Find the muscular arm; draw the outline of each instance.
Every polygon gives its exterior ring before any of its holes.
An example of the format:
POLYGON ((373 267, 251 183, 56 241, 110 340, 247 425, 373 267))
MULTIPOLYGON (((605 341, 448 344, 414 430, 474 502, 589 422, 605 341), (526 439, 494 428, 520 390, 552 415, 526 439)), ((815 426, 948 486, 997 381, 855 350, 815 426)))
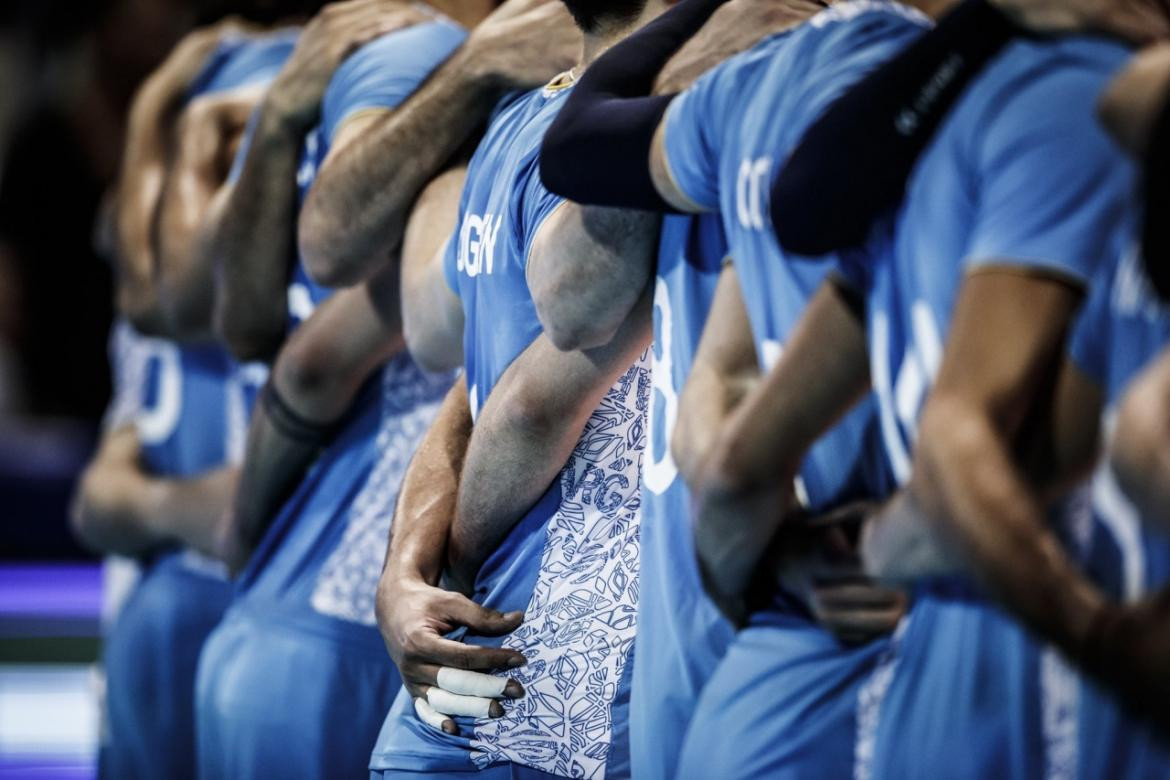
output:
POLYGON ((580 205, 565 201, 544 221, 534 239, 527 264, 527 279, 545 335, 561 350, 587 349, 609 343, 643 294, 655 263, 660 219, 651 213, 580 205))
POLYGON ((317 308, 311 317, 294 332, 279 354, 270 379, 283 403, 302 419, 307 420, 322 433, 320 437, 299 437, 280 426, 267 402, 257 404, 250 424, 239 490, 235 502, 232 535, 238 548, 234 557, 242 558, 249 552, 354 401, 361 387, 386 360, 403 347, 398 309, 398 287, 395 269, 388 269, 364 285, 339 291, 317 308))
POLYGON ((474 428, 463 469, 456 520, 451 529, 448 558, 454 583, 463 588, 470 588, 481 565, 528 509, 534 506, 563 467, 580 438, 586 424, 609 388, 649 344, 651 325, 650 297, 647 290, 608 344, 591 350, 561 352, 543 334, 513 362, 487 400, 474 428))
POLYGON ((968 276, 959 294, 947 347, 936 383, 922 413, 910 491, 925 513, 986 586, 1031 628, 1076 657, 1102 604, 1102 595, 1072 564, 1055 535, 1046 527, 1044 502, 1022 472, 1016 456, 1019 433, 1044 383, 1060 358, 1066 329, 1081 296, 1078 290, 1052 277, 1023 275, 1014 271, 985 268, 968 276))
POLYGON ((225 468, 211 471, 201 476, 183 480, 153 477, 142 470, 137 434, 131 425, 110 431, 104 438, 96 456, 83 474, 73 507, 72 523, 75 534, 87 546, 105 553, 139 556, 163 544, 178 542, 212 555, 216 555, 215 529, 234 492, 238 475, 235 469, 225 468))
POLYGON ((728 417, 760 379, 759 365, 737 274, 732 264, 727 263, 722 270, 692 368, 680 396, 677 422, 670 439, 672 455, 684 479, 693 489, 697 488, 704 459, 711 451, 728 417))
POLYGON ((220 192, 202 234, 202 251, 209 255, 218 277, 214 317, 217 332, 237 359, 244 360, 270 359, 283 339, 287 310, 287 286, 294 249, 293 234, 296 206, 296 175, 303 130, 286 124, 266 99, 260 109, 239 178, 220 192))
POLYGON ((409 208, 422 189, 483 124, 506 89, 535 86, 558 72, 552 68, 565 63, 565 44, 580 46, 580 39, 561 5, 511 1, 482 23, 463 46, 403 105, 372 123, 366 131, 343 148, 317 178, 304 205, 298 227, 300 252, 313 277, 335 284, 350 284, 370 275, 369 261, 377 248, 396 245, 402 240, 409 208), (517 64, 519 57, 531 62, 517 64))
POLYGON ((864 330, 857 314, 842 289, 831 281, 823 285, 809 305, 775 366, 735 409, 723 427, 693 489, 697 492, 695 533, 698 555, 714 597, 731 604, 741 595, 791 501, 793 479, 806 452, 870 387, 864 330))

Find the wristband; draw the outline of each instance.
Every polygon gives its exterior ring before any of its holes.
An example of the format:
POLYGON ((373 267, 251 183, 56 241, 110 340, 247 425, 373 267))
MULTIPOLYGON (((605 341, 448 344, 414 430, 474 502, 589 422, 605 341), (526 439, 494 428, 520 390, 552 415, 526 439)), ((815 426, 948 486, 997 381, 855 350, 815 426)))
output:
POLYGON ((545 135, 541 150, 540 171, 543 184, 552 192, 582 204, 630 208, 661 212, 676 212, 657 192, 648 169, 652 139, 673 96, 650 96, 655 78, 667 61, 706 21, 725 0, 685 0, 606 52, 586 69, 545 135))
POLYGON ((1165 301, 1170 300, 1170 222, 1166 221, 1170 213, 1170 135, 1170 93, 1164 100, 1152 127, 1143 164, 1142 177, 1144 212, 1141 237, 1143 262, 1146 274, 1159 297, 1165 301))
POLYGON ((338 428, 338 422, 319 423, 309 420, 298 413, 280 396, 272 378, 265 384, 259 396, 259 401, 272 425, 284 436, 300 443, 312 446, 322 446, 332 440, 338 428))
POLYGON ((907 180, 916 161, 965 87, 1020 30, 987 0, 966 0, 914 43, 840 97, 809 127, 771 188, 771 220, 782 248, 798 255, 817 256, 864 243, 875 220, 901 201, 907 180))

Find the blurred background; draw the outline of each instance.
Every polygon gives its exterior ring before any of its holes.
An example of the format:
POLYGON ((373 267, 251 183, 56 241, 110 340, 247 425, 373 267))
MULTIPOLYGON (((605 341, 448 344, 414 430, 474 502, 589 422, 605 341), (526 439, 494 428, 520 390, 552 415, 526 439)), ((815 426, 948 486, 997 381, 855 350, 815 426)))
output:
POLYGON ((99 225, 119 166, 127 109, 138 85, 189 29, 233 13, 263 24, 295 19, 319 3, 291 0, 3 0, 0 4, 0 778, 92 777, 99 724, 96 693, 103 578, 100 561, 77 546, 68 533, 67 512, 74 481, 92 451, 110 391, 106 346, 112 317, 112 266, 99 225))

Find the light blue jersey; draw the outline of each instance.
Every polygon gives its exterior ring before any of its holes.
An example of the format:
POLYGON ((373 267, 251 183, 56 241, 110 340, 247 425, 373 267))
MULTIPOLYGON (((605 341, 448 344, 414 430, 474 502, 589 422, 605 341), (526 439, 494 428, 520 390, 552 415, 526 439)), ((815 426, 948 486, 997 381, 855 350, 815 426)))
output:
MULTIPOLYGON (((866 292, 871 374, 878 397, 884 445, 899 484, 910 476, 918 417, 941 362, 955 302, 965 275, 995 266, 1046 274, 1084 286, 1102 260, 1111 256, 1130 204, 1132 169, 1102 132, 1093 114, 1098 94, 1129 53, 1123 47, 1100 40, 1070 38, 1058 41, 1016 40, 971 84, 924 153, 910 179, 901 209, 870 243, 873 262, 845 269, 866 292)), ((885 677, 875 681, 872 732, 860 772, 869 777, 1066 777, 1076 775, 1077 678, 1053 651, 1035 643, 1019 624, 985 601, 967 581, 958 578, 923 588, 895 645, 885 677)))
POLYGON ((630 753, 634 777, 674 778, 682 742, 700 692, 734 637, 733 628, 702 589, 693 542, 689 492, 670 453, 670 435, 677 421, 679 397, 689 374, 728 249, 718 214, 695 217, 669 216, 663 219, 654 289, 654 335, 649 439, 642 478, 643 511, 638 621, 630 707, 630 753))
MULTIPOLYGON (((342 429, 268 528, 239 580, 236 601, 208 642, 200 661, 198 691, 200 770, 204 778, 361 776, 382 720, 401 684, 375 625, 374 600, 393 509, 406 467, 450 385, 451 377, 425 375, 404 351, 390 360, 363 388, 344 421, 342 429)), ((341 126, 362 111, 391 109, 401 104, 464 39, 466 31, 446 20, 438 19, 381 37, 361 48, 338 68, 324 94, 321 123, 305 137, 297 183, 302 203, 341 126)), ((288 296, 290 328, 304 321, 334 290, 314 284, 298 262, 288 296)))
MULTIPOLYGON (((1103 430, 1111 436, 1120 402, 1130 382, 1170 346, 1170 306, 1159 300, 1147 280, 1136 244, 1128 244, 1117 253, 1119 258, 1095 278, 1092 294, 1073 333, 1068 352, 1077 366, 1104 391, 1103 430)), ((1170 539, 1152 527, 1120 490, 1111 468, 1102 462, 1091 482, 1091 505, 1095 519, 1087 566, 1090 574, 1116 598, 1133 601, 1170 583, 1170 539)), ((1170 751, 1144 726, 1124 716, 1113 699, 1105 692, 1086 682, 1081 688, 1079 759, 1081 777, 1149 778, 1170 776, 1170 751)))
MULTIPOLYGON (((191 777, 196 771, 194 688, 198 656, 207 636, 221 618, 232 594, 223 567, 186 550, 165 550, 141 563, 142 572, 105 640, 103 658, 106 671, 109 738, 101 753, 101 775, 115 778, 191 777)), ((156 475, 187 479, 226 465, 241 453, 248 413, 255 394, 252 371, 240 368, 218 344, 182 345, 155 339, 143 339, 137 349, 141 356, 137 373, 142 382, 135 422, 145 467, 156 475)), ((238 41, 215 52, 188 94, 188 98, 270 80, 293 47, 288 35, 238 41)))
MULTIPOLYGON (((525 686, 526 696, 508 705, 502 719, 458 719, 463 737, 448 736, 418 721, 408 692, 399 695, 379 738, 370 768, 385 777, 477 774, 480 770, 506 777, 540 775, 599 778, 628 775, 628 676, 636 622, 640 515, 638 482, 650 381, 644 359, 639 361, 619 379, 590 419, 576 448, 555 483, 485 562, 476 580, 475 601, 500 611, 524 610, 524 623, 508 637, 463 637, 468 643, 508 647, 524 654, 529 664, 511 673, 525 686)), ((447 278, 462 300, 465 316, 464 356, 472 413, 476 414, 507 367, 542 331, 524 273, 531 245, 545 219, 564 201, 543 188, 537 167, 541 138, 568 94, 568 78, 562 77, 545 88, 520 97, 498 112, 470 164, 458 222, 444 262, 447 278)))
MULTIPOLYGON (((928 23, 918 12, 890 1, 852 0, 817 15, 796 30, 774 36, 707 73, 672 102, 666 118, 666 155, 672 178, 683 193, 701 209, 720 211, 743 294, 761 367, 766 372, 775 364, 789 335, 833 264, 785 257, 770 223, 768 197, 773 178, 804 130, 842 92, 918 36, 928 23)), ((818 509, 857 495, 873 495, 885 482, 876 448, 864 447, 874 410, 867 400, 814 446, 802 467, 797 490, 803 504, 818 509)))
MULTIPOLYGON (((801 134, 836 97, 923 32, 928 23, 919 13, 889 2, 847 2, 816 16, 796 30, 776 35, 708 72, 674 101, 667 116, 666 153, 673 180, 696 206, 721 212, 763 372, 769 370, 833 263, 788 258, 776 241, 767 200, 773 178, 801 134)), ((862 691, 884 654, 886 641, 848 650, 812 622, 801 606, 779 595, 773 608, 760 612, 736 638, 697 702, 681 755, 669 753, 675 743, 663 736, 663 760, 678 763, 678 776, 700 778, 725 774, 727 757, 735 755, 735 776, 843 776, 851 772, 862 691), (751 729, 727 729, 727 722, 752 723, 751 729)), ((884 496, 891 486, 880 445, 872 401, 867 400, 815 446, 801 469, 797 490, 802 502, 815 510, 855 498, 884 496)), ((669 770, 653 777, 674 777, 669 770)))

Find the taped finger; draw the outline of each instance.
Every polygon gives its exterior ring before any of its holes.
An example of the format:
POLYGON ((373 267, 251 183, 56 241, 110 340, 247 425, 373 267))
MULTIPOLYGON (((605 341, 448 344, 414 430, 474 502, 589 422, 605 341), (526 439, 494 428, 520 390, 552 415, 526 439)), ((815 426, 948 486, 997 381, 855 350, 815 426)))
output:
POLYGON ((493 699, 462 695, 438 688, 431 688, 427 693, 426 702, 436 711, 447 715, 486 718, 503 714, 502 708, 493 699), (491 705, 496 704, 494 713, 491 705))
POLYGON ((434 709, 424 697, 414 698, 414 705, 416 714, 420 720, 439 731, 454 735, 459 732, 454 722, 434 709))
POLYGON ((443 667, 438 670, 436 681, 439 687, 452 693, 476 697, 495 698, 503 697, 508 680, 502 677, 461 669, 443 667))

